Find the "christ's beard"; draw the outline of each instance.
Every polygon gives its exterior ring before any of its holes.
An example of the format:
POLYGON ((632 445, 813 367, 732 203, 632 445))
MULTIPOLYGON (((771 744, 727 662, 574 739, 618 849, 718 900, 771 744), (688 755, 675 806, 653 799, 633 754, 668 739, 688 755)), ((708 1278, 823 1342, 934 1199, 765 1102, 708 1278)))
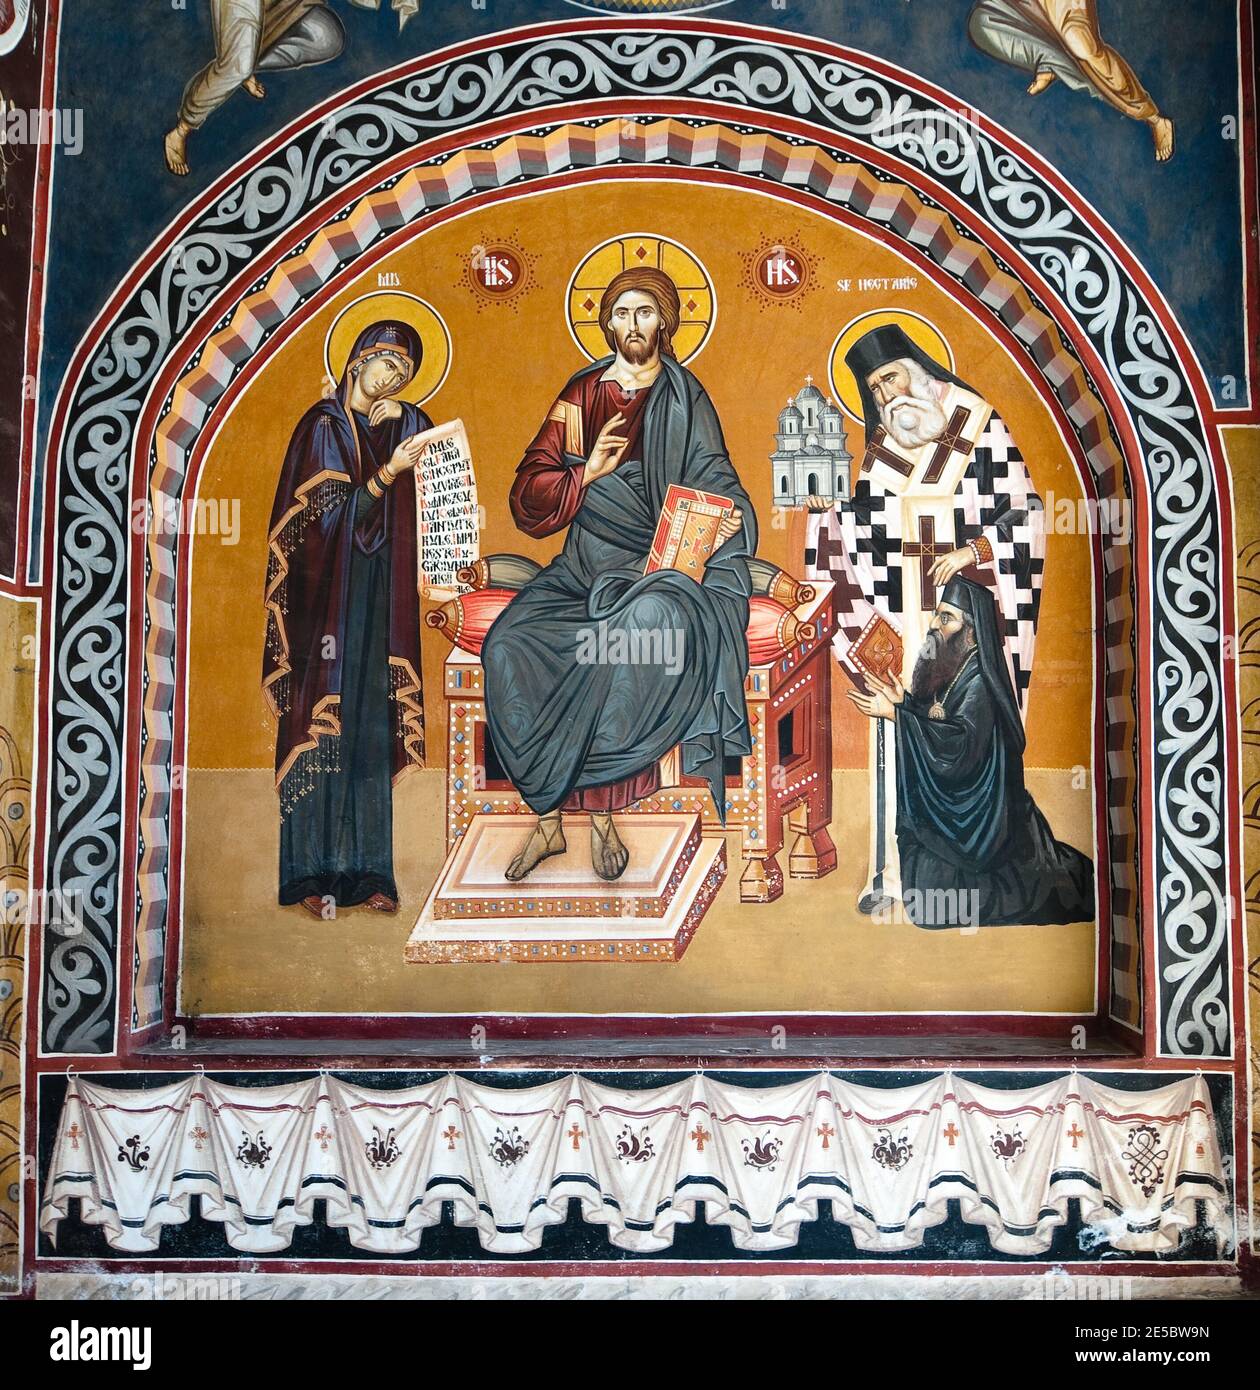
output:
POLYGON ((912 673, 910 689, 912 696, 927 701, 940 693, 954 678, 974 646, 967 628, 963 627, 951 638, 943 638, 936 632, 929 632, 923 642, 912 673))
POLYGON ((653 358, 657 345, 657 338, 655 334, 649 339, 637 333, 618 341, 618 351, 625 361, 633 365, 641 365, 653 358))
POLYGON ((947 422, 943 409, 930 387, 925 388, 927 394, 919 395, 912 386, 910 395, 898 397, 880 408, 880 417, 886 431, 902 448, 914 449, 937 440, 945 430, 947 422))

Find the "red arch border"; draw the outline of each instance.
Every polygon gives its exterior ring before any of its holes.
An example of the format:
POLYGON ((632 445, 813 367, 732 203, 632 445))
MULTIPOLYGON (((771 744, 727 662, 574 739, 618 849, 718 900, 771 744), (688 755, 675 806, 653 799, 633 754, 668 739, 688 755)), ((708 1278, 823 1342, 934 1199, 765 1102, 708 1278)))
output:
MULTIPOLYGON (((885 75, 954 110, 963 105, 948 93, 882 60, 813 38, 718 21, 656 19, 641 21, 619 18, 530 26, 439 50, 369 78, 305 114, 217 181, 154 242, 97 318, 75 354, 65 381, 76 382, 109 323, 134 287, 184 229, 244 171, 333 110, 394 78, 500 45, 503 40, 642 29, 654 32, 710 33, 822 54, 885 75)), ((1075 320, 1022 258, 975 219, 974 213, 914 167, 814 124, 756 110, 713 103, 652 99, 652 113, 703 117, 795 134, 882 167, 932 197, 1033 286, 1088 368, 1121 434, 1122 451, 1131 462, 1142 457, 1127 413, 1092 347, 1077 334, 1075 320)), ((1172 313, 1134 255, 1042 158, 985 116, 978 115, 979 128, 1010 149, 1071 206, 1130 275, 1158 319, 1186 372, 1204 430, 1216 486, 1222 538, 1232 536, 1232 506, 1217 424, 1239 424, 1238 413, 1217 413, 1198 361, 1172 313)), ((349 204, 388 176, 388 166, 379 166, 352 185, 340 189, 286 233, 282 242, 223 291, 185 332, 184 341, 199 340, 243 289, 325 219, 329 207, 349 204)), ((640 99, 618 99, 586 104, 562 104, 464 130, 414 148, 399 159, 408 164, 438 153, 445 138, 465 146, 528 126, 628 113, 645 105, 640 99)), ((1241 870, 1238 824, 1239 774, 1237 742, 1226 738, 1224 748, 1226 840, 1232 859, 1229 888, 1237 902, 1241 870)), ((1151 950, 1155 909, 1149 840, 1153 787, 1148 776, 1142 798, 1144 946, 1151 950)), ((155 379, 135 439, 147 441, 181 353, 174 355, 155 379)), ((1150 592, 1148 567, 1134 565, 1139 594, 1138 619, 1139 656, 1150 647, 1150 592)), ((1235 631, 1232 553, 1222 554, 1222 631, 1235 631)), ((1237 689, 1227 661, 1222 689, 1222 727, 1227 733, 1238 727, 1237 689)), ((1231 969, 1234 1056, 1242 1053, 1244 1014, 1239 971, 1231 969)), ((49 458, 60 458, 70 393, 63 386, 50 431, 49 458)), ((1138 523, 1134 534, 1149 535, 1148 497, 1143 469, 1132 467, 1138 523)), ((1149 768, 1150 688, 1148 670, 1138 689, 1144 765, 1149 768)), ((39 737, 46 770, 50 767, 50 713, 47 700, 41 703, 39 737)), ((1148 1029, 1156 1012, 1153 955, 1147 954, 1145 985, 1148 1029)), ((47 522, 44 539, 45 575, 51 574, 56 541, 53 525, 47 522)), ((54 518, 58 478, 49 469, 45 516, 54 518)), ((129 692, 124 762, 129 764, 135 708, 129 692)), ((119 1005, 129 1007, 131 986, 127 971, 119 971, 119 1005)), ((118 902, 127 903, 135 864, 127 861, 118 902)), ((39 814, 47 827, 49 778, 41 778, 39 814)), ((131 922, 122 920, 118 946, 125 952, 131 940, 131 922)), ((1236 924, 1230 924, 1231 966, 1241 945, 1236 924)), ((51 624, 45 626, 43 649, 45 670, 51 657, 51 624)), ((43 873, 44 840, 37 844, 37 872, 43 873)), ((134 820, 122 843, 134 843, 134 820)), ((133 638, 138 615, 132 612, 133 638)))

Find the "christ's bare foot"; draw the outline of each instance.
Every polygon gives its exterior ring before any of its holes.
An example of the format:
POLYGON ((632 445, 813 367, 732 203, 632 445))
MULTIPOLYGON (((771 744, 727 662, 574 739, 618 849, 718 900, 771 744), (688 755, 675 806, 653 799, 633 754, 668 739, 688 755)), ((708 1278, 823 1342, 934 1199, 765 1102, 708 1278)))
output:
POLYGON ((181 122, 165 136, 164 147, 166 164, 171 173, 185 177, 189 172, 186 154, 186 145, 189 129, 181 122))
POLYGON ((257 100, 264 100, 266 93, 264 85, 260 82, 256 76, 251 75, 250 77, 246 78, 242 84, 243 89, 252 97, 257 100))
POLYGON ((567 848, 564 836, 560 813, 540 817, 521 849, 505 870, 505 878, 511 881, 517 881, 525 877, 544 859, 564 852, 567 848))
POLYGON ((1055 73, 1048 71, 1039 71, 1027 90, 1029 95, 1036 96, 1040 94, 1053 84, 1056 79, 1055 73))
POLYGON ((1164 163, 1172 157, 1174 150, 1174 124, 1168 117, 1158 116, 1150 122, 1154 140, 1156 160, 1164 163))
POLYGON ((593 814, 591 834, 592 865, 597 875, 603 879, 611 881, 620 877, 627 867, 629 856, 628 851, 620 839, 613 824, 611 814, 605 815, 593 814))

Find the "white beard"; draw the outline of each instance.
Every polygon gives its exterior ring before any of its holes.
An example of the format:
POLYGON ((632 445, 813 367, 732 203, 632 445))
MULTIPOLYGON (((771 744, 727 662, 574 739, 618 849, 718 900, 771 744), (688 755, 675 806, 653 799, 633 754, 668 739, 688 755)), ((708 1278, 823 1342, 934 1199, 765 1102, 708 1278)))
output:
POLYGON ((912 379, 909 395, 898 397, 880 408, 880 417, 886 431, 898 445, 905 449, 916 449, 937 440, 946 429, 947 423, 944 411, 937 397, 930 377, 919 367, 919 380, 912 379))

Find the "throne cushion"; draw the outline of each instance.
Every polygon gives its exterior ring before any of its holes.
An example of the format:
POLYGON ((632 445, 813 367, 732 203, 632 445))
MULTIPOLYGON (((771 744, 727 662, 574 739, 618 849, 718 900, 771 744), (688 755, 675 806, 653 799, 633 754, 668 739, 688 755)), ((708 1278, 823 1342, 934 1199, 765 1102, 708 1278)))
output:
MULTIPOLYGON (((516 589, 496 588, 475 589, 466 594, 447 601, 430 611, 425 618, 426 625, 442 632, 456 646, 474 655, 480 655, 482 645, 491 625, 515 595, 516 589)), ((816 633, 814 624, 799 621, 795 613, 778 600, 767 595, 755 594, 751 597, 747 629, 750 663, 755 666, 768 664, 780 658, 796 643, 812 640, 816 633)))
POLYGON ((427 626, 441 631, 456 646, 475 655, 480 655, 483 642, 491 626, 516 593, 515 589, 486 588, 474 590, 466 594, 444 602, 425 615, 425 622, 427 626))

